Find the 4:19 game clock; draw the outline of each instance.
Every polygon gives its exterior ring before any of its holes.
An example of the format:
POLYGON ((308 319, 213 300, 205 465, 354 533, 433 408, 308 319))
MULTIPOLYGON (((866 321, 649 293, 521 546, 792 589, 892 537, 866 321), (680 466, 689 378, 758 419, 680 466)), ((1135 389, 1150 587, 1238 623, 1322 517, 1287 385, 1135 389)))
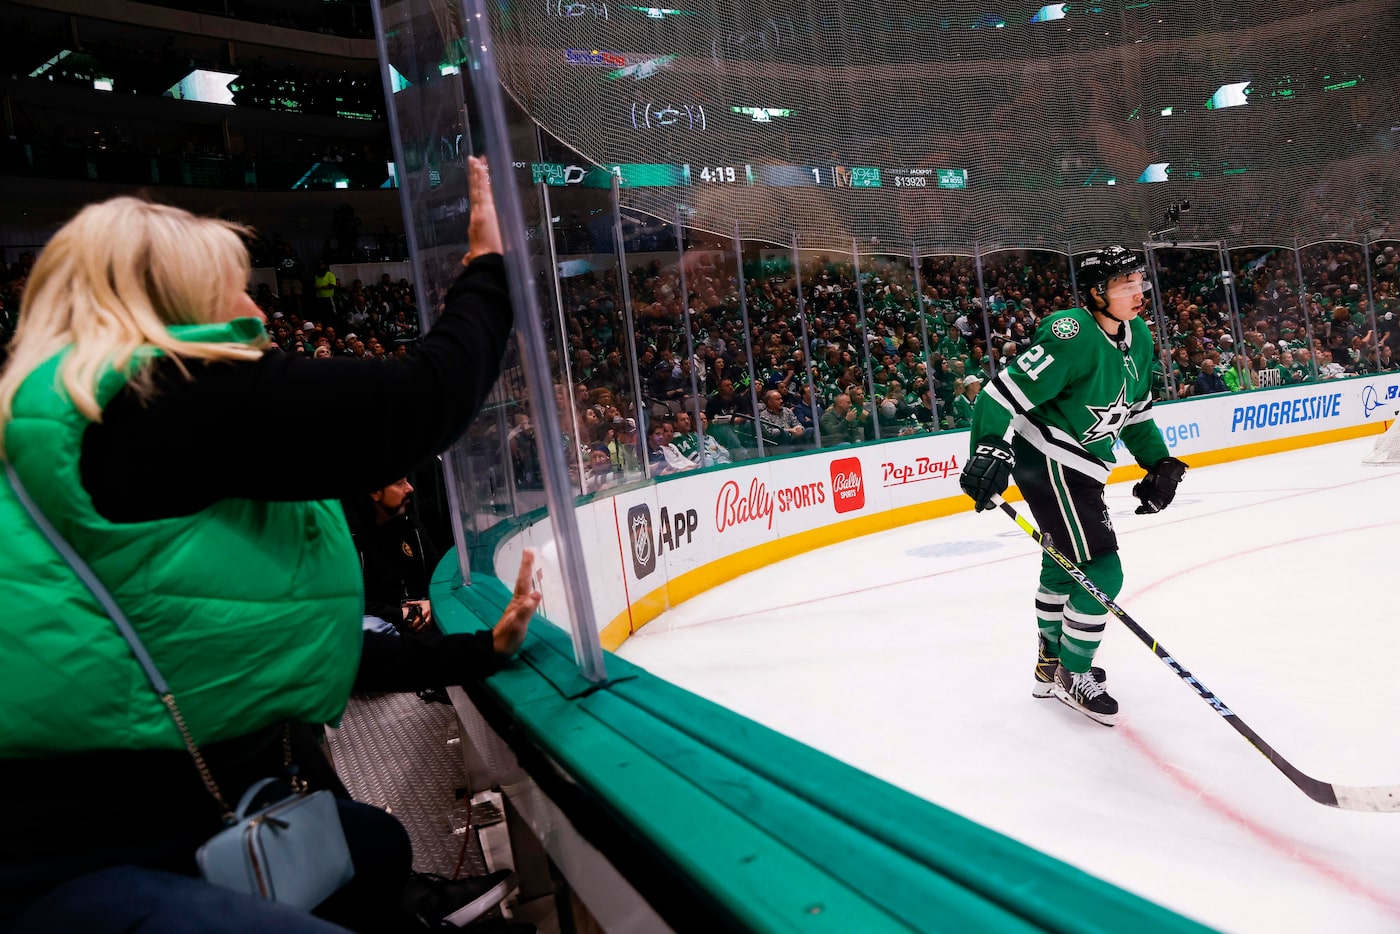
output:
POLYGON ((732 184, 753 185, 752 168, 748 165, 707 164, 700 166, 694 166, 687 164, 684 169, 687 180, 690 184, 711 185, 723 184, 727 185, 732 184))

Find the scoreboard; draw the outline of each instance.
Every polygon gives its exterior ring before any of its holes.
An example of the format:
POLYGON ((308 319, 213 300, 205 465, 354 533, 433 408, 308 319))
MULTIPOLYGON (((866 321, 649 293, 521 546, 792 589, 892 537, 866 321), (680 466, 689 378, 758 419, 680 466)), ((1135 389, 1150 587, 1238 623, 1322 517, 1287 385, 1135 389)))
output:
POLYGON ((882 176, 879 167, 863 166, 772 165, 757 167, 760 184, 776 187, 829 187, 852 188, 882 188, 882 176))
POLYGON ((771 165, 716 160, 704 163, 666 164, 613 164, 600 166, 554 163, 530 163, 531 183, 562 187, 609 188, 615 175, 621 187, 723 187, 742 186, 865 189, 892 188, 900 191, 959 190, 968 188, 968 172, 964 169, 922 168, 883 169, 875 166, 843 165, 771 165))

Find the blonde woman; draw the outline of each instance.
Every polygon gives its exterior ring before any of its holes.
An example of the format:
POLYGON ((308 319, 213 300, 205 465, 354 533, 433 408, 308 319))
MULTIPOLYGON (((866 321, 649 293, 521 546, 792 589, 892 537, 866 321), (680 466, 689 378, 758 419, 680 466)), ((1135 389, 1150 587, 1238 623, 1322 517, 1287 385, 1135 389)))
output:
MULTIPOLYGON (((360 662, 362 598, 359 564, 336 497, 388 484, 456 439, 480 406, 495 378, 512 320, 485 164, 473 160, 470 247, 441 319, 415 356, 392 368, 346 358, 318 360, 269 352, 260 311, 244 291, 249 262, 238 227, 129 197, 87 206, 55 235, 33 269, 0 388, 0 454, 49 520, 87 562, 128 616, 167 682, 225 800, 236 802, 250 782, 282 771, 284 724, 334 722, 343 710, 360 662)), ((123 637, 23 511, 8 479, 0 476, 0 570, 11 624, 0 631, 0 930, 336 931, 319 918, 208 885, 196 877, 194 850, 221 827, 220 809, 201 782, 165 707, 155 698, 123 637)), ((407 837, 392 816, 345 799, 340 810, 357 874, 318 911, 366 930, 379 923, 405 881, 407 837)), ((517 615, 527 621, 535 601, 527 583, 517 590, 517 615)), ((315 751, 295 759, 311 772, 315 751)))

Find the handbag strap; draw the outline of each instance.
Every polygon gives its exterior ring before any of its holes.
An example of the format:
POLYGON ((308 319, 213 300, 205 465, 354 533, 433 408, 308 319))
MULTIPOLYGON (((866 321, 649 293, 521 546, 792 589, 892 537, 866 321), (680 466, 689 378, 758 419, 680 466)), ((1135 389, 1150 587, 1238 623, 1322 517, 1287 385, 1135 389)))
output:
POLYGON ((270 786, 277 784, 278 779, 269 777, 257 781, 247 789, 236 807, 235 816, 238 821, 245 819, 252 808, 252 804, 263 791, 270 786))
POLYGON ((235 814, 223 797, 198 747, 192 737, 170 689, 132 625, 115 600, 91 568, 49 521, 27 491, 12 464, 5 462, 6 476, 16 496, 45 537, 106 611, 127 643, 155 692, 173 720, 206 788, 218 804, 226 822, 235 814))

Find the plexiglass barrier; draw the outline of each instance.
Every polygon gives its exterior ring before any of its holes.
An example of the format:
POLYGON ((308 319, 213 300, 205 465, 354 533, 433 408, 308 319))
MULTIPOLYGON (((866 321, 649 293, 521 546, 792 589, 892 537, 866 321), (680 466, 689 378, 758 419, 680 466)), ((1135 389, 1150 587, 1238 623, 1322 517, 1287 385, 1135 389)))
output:
POLYGON ((468 434, 443 459, 464 583, 469 584, 471 567, 485 568, 500 534, 544 510, 551 526, 549 553, 543 563, 557 576, 553 615, 569 623, 580 672, 593 683, 606 678, 582 555, 584 549, 573 507, 587 476, 569 355, 577 337, 569 332, 559 294, 553 223, 543 185, 527 168, 538 155, 535 135, 521 132, 530 124, 518 111, 509 112, 499 83, 485 6, 473 0, 458 5, 422 0, 373 4, 383 82, 389 97, 390 124, 400 176, 401 198, 421 303, 432 322, 466 252, 468 223, 473 210, 468 182, 468 158, 476 154, 488 160, 518 338, 503 362, 502 376, 468 434), (515 151, 527 157, 517 164, 515 151))
MULTIPOLYGON (((494 570, 494 544, 542 516, 554 521, 554 543, 577 506, 676 474, 722 470, 730 465, 966 429, 981 388, 1025 349, 1046 315, 1088 300, 1072 269, 1078 256, 1103 244, 1066 243, 1054 250, 944 240, 898 246, 828 230, 794 230, 786 241, 748 238, 739 224, 722 229, 683 200, 668 217, 629 206, 631 178, 619 167, 595 166, 542 133, 502 99, 480 37, 471 38, 472 3, 465 17, 428 0, 406 0, 376 8, 411 247, 423 306, 435 310, 459 269, 469 213, 465 159, 474 150, 492 155, 494 180, 512 255, 527 277, 513 285, 523 345, 513 344, 489 403, 446 461, 461 553, 479 570, 494 570)), ((1145 252, 1152 292, 1144 317, 1154 339, 1153 396, 1164 401, 1386 372, 1400 368, 1400 240, 1368 230, 1348 240, 1239 244, 1224 240, 1130 244, 1145 252)), ((609 576, 627 542, 617 527, 576 528, 577 543, 548 551, 543 564, 560 582, 546 613, 561 624, 606 625, 614 613, 583 612, 589 600, 569 591, 609 576)))

